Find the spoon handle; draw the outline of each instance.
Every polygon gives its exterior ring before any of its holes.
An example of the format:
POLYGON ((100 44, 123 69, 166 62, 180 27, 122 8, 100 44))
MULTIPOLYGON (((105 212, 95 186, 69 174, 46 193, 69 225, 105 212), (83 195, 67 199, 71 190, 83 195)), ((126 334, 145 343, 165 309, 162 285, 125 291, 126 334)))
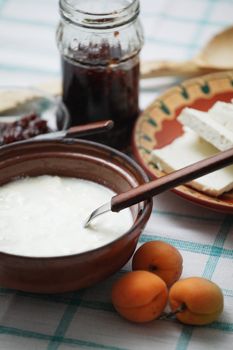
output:
POLYGON ((77 137, 86 136, 99 133, 108 131, 109 130, 113 127, 114 123, 112 120, 102 120, 104 121, 100 121, 87 124, 83 125, 75 126, 71 127, 67 130, 65 130, 43 134, 42 134, 32 138, 38 140, 48 140, 67 137, 77 137))
POLYGON ((78 137, 90 135, 100 133, 105 132, 111 129, 113 129, 112 128, 114 124, 112 120, 102 120, 104 121, 100 121, 87 124, 83 125, 75 126, 68 129, 65 136, 68 137, 78 137))
POLYGON ((229 165, 233 163, 233 148, 219 153, 218 154, 200 161, 176 171, 152 181, 145 184, 139 186, 133 189, 115 196, 111 200, 111 211, 117 212, 123 209, 131 206, 142 201, 150 198, 165 191, 185 183, 212 172, 229 165))

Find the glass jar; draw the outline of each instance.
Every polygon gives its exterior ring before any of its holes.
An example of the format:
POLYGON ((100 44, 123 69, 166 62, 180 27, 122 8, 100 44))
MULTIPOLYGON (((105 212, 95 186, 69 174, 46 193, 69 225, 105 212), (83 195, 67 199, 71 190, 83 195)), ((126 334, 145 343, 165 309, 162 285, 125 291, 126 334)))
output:
POLYGON ((57 43, 61 56, 62 66, 63 100, 71 115, 71 125, 77 125, 111 118, 115 124, 113 131, 91 138, 95 140, 117 148, 124 149, 129 144, 132 128, 139 111, 138 103, 139 83, 139 53, 143 44, 143 38, 142 29, 138 18, 139 12, 139 0, 60 0, 60 9, 61 19, 57 31, 57 43))

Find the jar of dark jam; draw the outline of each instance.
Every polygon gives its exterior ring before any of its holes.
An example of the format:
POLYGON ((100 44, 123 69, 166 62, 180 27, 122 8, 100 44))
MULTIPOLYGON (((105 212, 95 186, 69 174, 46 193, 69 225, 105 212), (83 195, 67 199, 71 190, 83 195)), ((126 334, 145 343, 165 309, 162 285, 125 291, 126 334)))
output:
POLYGON ((107 119, 112 119, 115 125, 112 131, 92 138, 92 139, 120 149, 125 149, 129 143, 134 123, 139 111, 138 101, 139 83, 139 53, 142 47, 143 41, 142 29, 138 18, 139 12, 139 0, 60 0, 60 7, 61 19, 57 31, 57 42, 61 55, 63 83, 63 100, 70 113, 72 126, 107 119))

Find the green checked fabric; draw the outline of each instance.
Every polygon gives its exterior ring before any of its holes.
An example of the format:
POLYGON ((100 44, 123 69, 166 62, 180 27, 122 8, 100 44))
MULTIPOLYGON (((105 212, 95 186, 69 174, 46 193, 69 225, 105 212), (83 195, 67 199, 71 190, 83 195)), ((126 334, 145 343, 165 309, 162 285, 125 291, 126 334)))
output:
MULTIPOLYGON (((140 244, 155 239, 162 239, 172 244, 180 250, 184 259, 184 268, 183 277, 194 276, 202 276, 210 279, 219 284, 225 295, 225 311, 216 323, 203 327, 187 327, 173 320, 159 320, 143 325, 136 325, 125 321, 116 314, 110 302, 110 294, 112 283, 125 272, 131 269, 130 262, 114 276, 92 288, 76 292, 59 295, 38 295, 0 288, 0 350, 60 350, 83 349, 122 350, 150 350, 154 349, 167 350, 216 350, 220 349, 232 350, 233 346, 233 217, 211 211, 194 205, 169 192, 156 197, 152 216, 140 239, 140 244)), ((0 0, 0 85, 35 85, 60 76, 59 57, 55 42, 55 30, 58 19, 58 0, 0 0)), ((141 0, 142 13, 141 18, 144 28, 146 43, 142 52, 142 59, 186 59, 192 57, 209 38, 225 26, 233 24, 233 0, 141 0)), ((141 96, 141 107, 143 108, 162 91, 161 86, 174 80, 157 79, 157 87, 142 89, 141 96)))

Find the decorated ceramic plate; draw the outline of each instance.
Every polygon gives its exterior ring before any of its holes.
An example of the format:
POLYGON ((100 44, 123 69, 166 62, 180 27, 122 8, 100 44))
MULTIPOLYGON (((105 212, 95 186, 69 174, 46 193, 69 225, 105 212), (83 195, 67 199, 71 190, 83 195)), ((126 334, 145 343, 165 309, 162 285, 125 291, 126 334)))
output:
MULTIPOLYGON (((160 148, 170 143, 183 134, 183 129, 177 118, 183 108, 188 106, 199 110, 206 111, 217 101, 221 101, 230 102, 233 98, 233 71, 222 73, 216 73, 188 80, 179 85, 172 88, 154 101, 139 117, 136 123, 133 135, 133 153, 137 160, 152 178, 158 178, 166 174, 156 168, 156 167, 151 161, 151 152, 153 149, 160 148)), ((190 187, 182 185, 174 189, 175 193, 189 200, 206 207, 227 213, 233 214, 233 191, 228 192, 217 198, 209 196, 190 187)))

